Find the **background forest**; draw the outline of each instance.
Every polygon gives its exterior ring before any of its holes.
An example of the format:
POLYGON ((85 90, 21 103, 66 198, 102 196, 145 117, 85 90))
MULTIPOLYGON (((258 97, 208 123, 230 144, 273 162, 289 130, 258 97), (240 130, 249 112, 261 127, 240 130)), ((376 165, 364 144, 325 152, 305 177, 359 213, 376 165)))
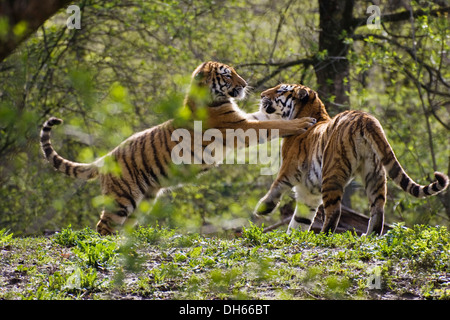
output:
MULTIPOLYGON (((15 235, 41 234, 46 230, 59 230, 70 225, 76 229, 96 225, 100 211, 98 182, 77 181, 55 172, 45 161, 39 148, 39 129, 48 116, 59 116, 65 124, 53 130, 53 145, 61 155, 74 161, 87 162, 106 153, 130 135, 174 117, 182 103, 192 71, 203 61, 216 60, 232 65, 253 87, 249 97, 239 105, 248 112, 256 111, 260 91, 282 82, 301 83, 317 90, 332 116, 348 108, 369 111, 380 120, 400 162, 413 179, 423 184, 431 181, 435 170, 449 174, 450 86, 450 5, 447 0, 426 1, 280 0, 214 1, 210 0, 154 1, 123 1, 84 0, 76 2, 60 1, 60 9, 55 15, 42 18, 38 13, 21 21, 2 4, 0 8, 0 39, 1 43, 0 88, 0 229, 11 229, 15 235), (72 12, 65 12, 70 3, 81 8, 81 29, 69 29, 66 23, 72 12), (368 26, 366 21, 377 12, 367 8, 376 4, 382 15, 368 26), (34 23, 33 17, 46 23, 34 23)), ((259 175, 259 165, 224 165, 183 186, 165 193, 150 214, 151 203, 143 202, 140 208, 146 223, 203 232, 246 224, 259 199, 271 184, 273 177, 259 175)), ((386 214, 388 222, 403 221, 409 226, 417 223, 450 226, 450 191, 428 199, 414 199, 389 182, 386 214)), ((352 183, 348 204, 358 212, 367 212, 368 206, 360 182, 352 183)), ((49 1, 40 1, 40 12, 44 13, 49 1)))

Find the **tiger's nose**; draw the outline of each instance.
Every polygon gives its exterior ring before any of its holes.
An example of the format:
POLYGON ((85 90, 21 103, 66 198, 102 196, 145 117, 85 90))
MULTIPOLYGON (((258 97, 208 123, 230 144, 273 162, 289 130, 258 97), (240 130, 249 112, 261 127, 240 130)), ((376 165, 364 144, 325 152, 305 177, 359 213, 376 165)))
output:
POLYGON ((275 108, 274 108, 271 106, 267 106, 266 108, 266 112, 269 114, 271 114, 275 112, 275 108))

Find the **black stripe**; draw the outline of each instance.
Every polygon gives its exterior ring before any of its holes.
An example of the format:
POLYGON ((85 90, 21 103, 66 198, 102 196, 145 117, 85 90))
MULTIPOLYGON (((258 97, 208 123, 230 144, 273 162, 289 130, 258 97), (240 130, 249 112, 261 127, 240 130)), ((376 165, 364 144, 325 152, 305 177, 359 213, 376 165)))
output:
POLYGON ((142 178, 143 178, 146 185, 149 186, 150 186, 150 183, 151 185, 149 178, 148 180, 147 174, 143 171, 139 169, 140 176, 142 176, 142 178))
POLYGON ((323 194, 330 192, 343 190, 341 186, 334 185, 336 186, 332 186, 322 189, 321 192, 323 194))
MULTIPOLYGON (((149 185, 150 187, 150 181, 147 174, 148 172, 148 170, 144 171, 138 168, 139 174, 144 180, 144 181, 148 188, 149 185)), ((140 139, 139 148, 142 152, 143 149, 143 145, 145 144, 145 138, 140 139)), ((141 160, 142 164, 144 167, 145 168, 147 164, 145 162, 142 153, 141 155, 141 160)), ((136 152, 137 154, 137 149, 136 152)))
POLYGON ((384 187, 386 183, 385 181, 381 181, 375 188, 371 190, 372 192, 372 194, 376 194, 378 193, 380 189, 384 188, 384 187))
POLYGON ((49 126, 46 126, 42 128, 42 131, 47 132, 51 131, 53 129, 49 126))
POLYGON ((45 155, 47 159, 48 159, 51 154, 52 154, 53 150, 50 145, 48 148, 47 146, 44 150, 45 155))
MULTIPOLYGON (((341 156, 341 159, 345 165, 349 170, 351 173, 352 169, 351 163, 350 161, 344 152, 341 156)), ((345 173, 347 173, 346 171, 345 173)))
POLYGON ((146 155, 146 150, 145 145, 148 139, 151 139, 151 135, 150 134, 150 138, 144 140, 144 143, 142 144, 141 151, 141 155, 143 164, 146 172, 150 174, 153 180, 158 184, 159 184, 159 180, 157 176, 149 165, 149 163, 148 159, 146 155))
POLYGON ((279 183, 282 183, 290 187, 291 189, 293 186, 288 180, 284 179, 279 183))
MULTIPOLYGON (((358 157, 357 149, 356 145, 354 137, 355 137, 354 132, 352 132, 352 135, 350 141, 350 145, 352 150, 353 156, 356 160, 358 157)), ((356 128, 356 126, 354 127, 356 128)), ((354 130, 356 131, 356 129, 354 130)))
POLYGON ((230 110, 228 111, 227 111, 219 115, 224 115, 236 112, 235 110, 230 110))
POLYGON ((169 132, 164 128, 163 128, 161 132, 163 138, 161 142, 161 152, 163 156, 164 161, 167 163, 171 163, 172 160, 170 156, 168 155, 170 154, 169 147, 166 134, 169 132), (167 150, 167 153, 166 152, 167 150), (167 158, 166 156, 167 155, 167 158))
POLYGON ((155 142, 154 135, 155 134, 151 135, 151 141, 150 141, 152 148, 154 152, 153 153, 155 162, 159 170, 160 174, 164 176, 165 177, 167 177, 167 174, 158 156, 158 152, 156 152, 155 142))
POLYGON ((384 203, 385 199, 384 195, 378 195, 374 200, 371 205, 371 207, 374 207, 376 203, 378 200, 382 200, 384 203))
MULTIPOLYGON (((122 198, 124 198, 132 205, 135 210, 136 208, 136 203, 134 199, 131 194, 131 190, 128 184, 122 179, 119 180, 124 183, 130 190, 130 193, 127 193, 121 185, 119 181, 115 179, 112 175, 109 175, 111 180, 113 183, 112 188, 115 189, 114 192, 116 195, 122 198), (121 191, 119 193, 116 188, 117 188, 121 191)), ((118 199, 115 200, 120 204, 118 201, 118 199)))
POLYGON ((437 183, 433 183, 432 186, 432 190, 436 192, 440 191, 440 190, 437 183))
POLYGON ((400 185, 403 190, 406 191, 407 188, 410 180, 404 173, 401 181, 400 184, 400 185))
POLYGON ((142 194, 145 194, 147 189, 145 187, 142 183, 140 178, 141 174, 141 172, 138 168, 135 157, 136 153, 137 153, 136 146, 138 142, 139 141, 133 141, 133 143, 131 147, 130 145, 131 159, 132 167, 134 179, 135 179, 136 183, 142 194))
POLYGON ((439 173, 436 173, 435 176, 437 180, 438 181, 441 188, 443 188, 445 185, 447 181, 446 177, 439 173))
POLYGON ((399 174, 401 170, 401 169, 400 165, 396 162, 395 162, 393 167, 389 170, 389 177, 390 177, 395 180, 399 174))
POLYGON ((128 215, 128 214, 127 210, 121 209, 117 211, 114 213, 120 217, 127 217, 128 215))
MULTIPOLYGON (((124 146, 120 148, 114 153, 115 159, 115 160, 118 164, 119 163, 121 159, 122 161, 130 175, 133 180, 134 178, 134 174, 133 176, 132 171, 128 164, 127 160, 125 157, 125 146, 124 146)), ((123 172, 122 175, 123 177, 123 172)))
POLYGON ((54 125, 58 125, 62 123, 62 120, 57 118, 52 118, 47 121, 47 125, 53 126, 54 125))
MULTIPOLYGON (((368 119, 368 121, 366 121, 366 131, 371 134, 372 139, 376 145, 377 145, 379 150, 384 151, 386 147, 385 143, 384 136, 383 134, 379 132, 378 127, 375 122, 371 119, 368 119)), ((385 165, 385 163, 382 164, 385 165)))
POLYGON ((59 158, 59 157, 55 155, 53 158, 53 165, 56 169, 60 169, 59 168, 61 165, 63 161, 63 160, 59 158))
MULTIPOLYGON (((119 184, 119 185, 124 192, 124 196, 130 199, 130 202, 134 202, 133 191, 131 186, 128 182, 127 180, 126 180, 122 177, 120 177, 119 184), (122 186, 120 184, 121 183, 128 189, 128 193, 126 193, 126 192, 122 186)), ((133 207, 135 208, 136 206, 134 205, 133 207)))
POLYGON ((412 188, 411 193, 411 194, 415 196, 416 197, 420 196, 419 195, 420 187, 419 185, 416 185, 412 188))
POLYGON ((429 191, 429 185, 428 185, 424 187, 423 191, 425 195, 431 195, 431 193, 429 191))
MULTIPOLYGON (((73 170, 72 174, 74 177, 78 177, 78 171, 83 168, 81 168, 77 166, 73 166, 73 170)), ((83 170, 82 172, 84 172, 83 170)), ((91 174, 92 176, 92 173, 91 174)))
POLYGON ((130 175, 130 176, 138 187, 141 193, 144 194, 146 193, 146 190, 142 185, 139 178, 139 173, 137 170, 137 166, 135 160, 135 148, 137 141, 135 140, 128 145, 128 152, 130 153, 131 163, 131 168, 129 165, 127 160, 125 156, 125 154, 127 150, 123 148, 121 157, 123 162, 124 163, 126 168, 130 175))
POLYGON ((328 200, 328 201, 324 203, 324 208, 326 208, 330 206, 334 205, 341 201, 341 197, 339 195, 337 198, 330 200, 328 200))
POLYGON ((328 177, 322 180, 322 189, 326 184, 328 188, 336 187, 336 190, 343 190, 343 187, 339 182, 335 181, 335 177, 334 176, 328 177))
POLYGON ((119 210, 123 211, 128 212, 128 207, 126 205, 122 204, 117 201, 116 200, 117 205, 121 208, 117 211, 121 211, 119 210))

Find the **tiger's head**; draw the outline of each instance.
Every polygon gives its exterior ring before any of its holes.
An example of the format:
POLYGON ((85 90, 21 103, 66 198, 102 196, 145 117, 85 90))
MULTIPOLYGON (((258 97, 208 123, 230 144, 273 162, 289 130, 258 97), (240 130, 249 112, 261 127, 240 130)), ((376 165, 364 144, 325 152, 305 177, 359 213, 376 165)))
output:
POLYGON ((192 77, 198 86, 208 87, 214 101, 220 100, 237 99, 243 99, 246 94, 245 88, 247 87, 246 81, 241 77, 237 73, 233 68, 222 63, 211 61, 200 64, 193 73, 192 77))
POLYGON ((315 118, 319 121, 329 117, 322 102, 315 91, 305 86, 298 84, 280 84, 261 93, 260 110, 270 117, 270 119, 282 119, 287 120, 305 117, 311 117, 315 118))

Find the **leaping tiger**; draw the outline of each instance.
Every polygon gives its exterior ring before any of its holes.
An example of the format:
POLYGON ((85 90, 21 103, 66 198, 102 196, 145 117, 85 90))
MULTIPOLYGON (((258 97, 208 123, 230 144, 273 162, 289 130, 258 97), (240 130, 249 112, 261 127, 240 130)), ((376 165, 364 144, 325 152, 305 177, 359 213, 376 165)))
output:
MULTIPOLYGON (((40 139, 41 147, 46 159, 58 170, 69 176, 85 180, 99 178, 102 194, 113 199, 114 205, 103 210, 96 228, 100 234, 105 235, 115 233, 116 229, 125 223, 144 197, 155 198, 161 188, 173 185, 173 181, 171 152, 177 142, 171 140, 173 131, 181 127, 172 120, 135 134, 130 137, 106 155, 91 163, 76 163, 61 157, 53 148, 50 139, 51 128, 55 125, 61 124, 62 120, 52 117, 45 122, 41 130, 40 139), (104 170, 104 165, 109 161, 114 161, 120 169, 120 174, 112 173, 104 170)), ((258 132, 262 129, 267 130, 278 129, 281 136, 291 135, 303 132, 314 123, 316 119, 308 118, 300 119, 288 122, 281 120, 259 121, 268 119, 263 113, 259 112, 248 114, 239 109, 234 99, 241 99, 245 98, 246 81, 236 73, 233 68, 224 64, 210 61, 203 63, 195 69, 192 75, 191 88, 205 88, 208 97, 200 99, 194 93, 194 89, 190 90, 186 96, 185 105, 190 108, 194 115, 200 108, 206 108, 207 112, 204 128, 218 128, 226 138, 226 129, 253 129, 258 132)), ((201 158, 201 154, 196 154, 196 148, 192 148, 191 158, 201 158)), ((206 145, 203 142, 199 152, 203 152, 206 145)), ((193 136, 192 125, 188 130, 193 136)), ((204 163, 196 166, 205 166, 204 163)))
POLYGON ((384 207, 386 199, 386 172, 393 181, 405 191, 416 197, 426 197, 440 193, 448 187, 449 179, 444 173, 435 172, 436 181, 426 186, 419 185, 409 177, 398 162, 378 120, 369 114, 359 111, 345 111, 332 118, 328 115, 324 105, 316 92, 305 86, 297 84, 282 84, 261 93, 260 111, 264 112, 272 119, 298 119, 304 117, 314 117, 318 122, 303 134, 284 138, 282 149, 282 165, 276 178, 267 194, 260 200, 255 210, 255 215, 265 215, 274 211, 284 193, 294 187, 297 205, 287 231, 289 232, 298 227, 301 222, 308 218, 312 221, 320 204, 323 203, 325 215, 322 232, 334 231, 339 221, 341 212, 341 202, 345 186, 356 176, 360 176, 365 185, 365 189, 370 205, 370 218, 366 234, 374 233, 382 234, 384 222, 384 207), (299 204, 302 201, 306 207, 299 204))

